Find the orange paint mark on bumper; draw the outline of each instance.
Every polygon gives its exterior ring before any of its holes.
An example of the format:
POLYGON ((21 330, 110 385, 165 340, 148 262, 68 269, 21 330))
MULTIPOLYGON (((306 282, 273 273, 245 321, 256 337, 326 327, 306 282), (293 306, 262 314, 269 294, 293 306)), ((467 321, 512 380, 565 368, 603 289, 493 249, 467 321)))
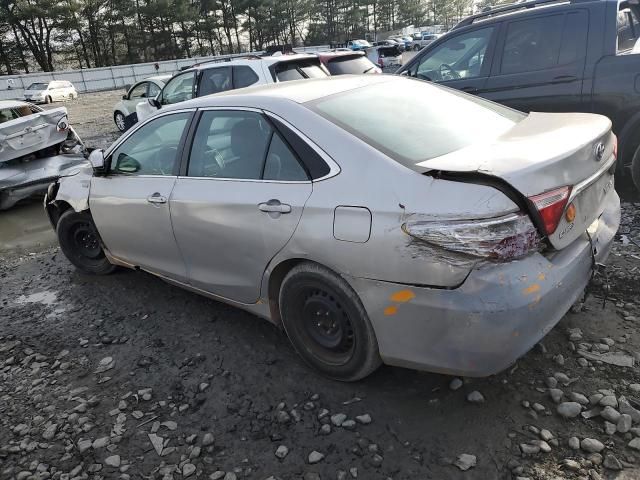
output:
POLYGON ((536 284, 533 284, 523 290, 523 292, 525 295, 529 295, 538 292, 540 289, 540 285, 536 284))
POLYGON ((398 309, 397 306, 393 305, 390 306, 384 309, 384 315, 389 316, 394 315, 396 314, 398 309))
POLYGON ((410 290, 400 290, 391 295, 390 299, 395 302, 402 303, 408 302, 409 301, 414 298, 415 298, 415 294, 410 290))

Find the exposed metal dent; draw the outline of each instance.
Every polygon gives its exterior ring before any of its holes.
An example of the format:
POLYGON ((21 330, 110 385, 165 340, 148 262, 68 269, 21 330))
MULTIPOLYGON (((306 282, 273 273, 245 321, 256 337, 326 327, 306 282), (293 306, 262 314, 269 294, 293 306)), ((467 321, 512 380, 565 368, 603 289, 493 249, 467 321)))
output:
POLYGON ((80 154, 65 154, 42 158, 38 158, 26 161, 3 162, 0 166, 0 210, 9 208, 17 202, 34 194, 45 192, 49 184, 62 176, 70 173, 85 161, 84 157, 80 154))
POLYGON ((83 158, 84 161, 77 165, 76 168, 68 170, 65 175, 60 177, 58 191, 54 199, 49 199, 49 202, 67 202, 77 213, 89 209, 89 198, 91 178, 93 175, 93 170, 89 162, 83 158))

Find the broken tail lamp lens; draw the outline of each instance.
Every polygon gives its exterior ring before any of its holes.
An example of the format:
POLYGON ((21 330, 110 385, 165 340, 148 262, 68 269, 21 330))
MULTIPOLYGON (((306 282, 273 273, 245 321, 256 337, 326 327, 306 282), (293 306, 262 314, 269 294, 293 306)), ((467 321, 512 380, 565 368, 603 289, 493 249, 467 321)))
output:
POLYGON ((58 132, 62 132, 68 130, 69 126, 68 122, 68 118, 65 114, 57 123, 56 127, 58 132))
POLYGON ((541 217, 546 236, 554 233, 563 215, 570 196, 571 187, 566 186, 533 196, 528 198, 533 204, 541 217))
POLYGON ((520 213, 515 213, 504 216, 489 219, 469 220, 433 221, 418 221, 405 223, 402 228, 405 233, 416 239, 446 250, 475 257, 500 261, 515 259, 522 257, 538 249, 540 242, 540 238, 535 227, 527 215, 520 213))

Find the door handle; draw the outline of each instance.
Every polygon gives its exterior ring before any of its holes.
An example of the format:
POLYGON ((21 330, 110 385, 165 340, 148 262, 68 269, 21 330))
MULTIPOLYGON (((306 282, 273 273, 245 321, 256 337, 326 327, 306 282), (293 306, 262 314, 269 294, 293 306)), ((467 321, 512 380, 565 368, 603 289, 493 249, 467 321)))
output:
POLYGON ((275 213, 279 213, 283 214, 290 213, 292 209, 290 205, 286 204, 281 204, 279 200, 272 199, 267 202, 258 204, 259 211, 270 213, 270 212, 275 213))
POLYGON ((164 204, 168 201, 166 197, 161 195, 157 192, 152 195, 146 198, 148 203, 157 204, 164 204))
POLYGON ((478 88, 470 86, 466 86, 468 87, 462 87, 461 90, 467 93, 476 93, 478 92, 478 88))

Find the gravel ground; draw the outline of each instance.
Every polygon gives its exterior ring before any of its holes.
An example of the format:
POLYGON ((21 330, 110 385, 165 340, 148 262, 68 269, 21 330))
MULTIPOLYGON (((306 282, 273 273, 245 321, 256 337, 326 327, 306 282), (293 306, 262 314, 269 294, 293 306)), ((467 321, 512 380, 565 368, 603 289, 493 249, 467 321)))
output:
MULTIPOLYGON (((122 270, 105 278, 80 275, 49 240, 22 251, 8 248, 0 256, 0 479, 257 479, 526 479, 640 479, 640 332, 640 204, 625 203, 622 225, 606 272, 592 281, 592 297, 562 320, 541 343, 506 372, 484 379, 460 379, 385 366, 363 381, 351 385, 334 382, 318 376, 299 360, 281 330, 247 313, 176 288, 142 272, 122 270)), ((82 97, 69 105, 71 120, 85 140, 117 137, 113 123, 82 97)), ((120 92, 95 95, 107 115, 120 92)))

